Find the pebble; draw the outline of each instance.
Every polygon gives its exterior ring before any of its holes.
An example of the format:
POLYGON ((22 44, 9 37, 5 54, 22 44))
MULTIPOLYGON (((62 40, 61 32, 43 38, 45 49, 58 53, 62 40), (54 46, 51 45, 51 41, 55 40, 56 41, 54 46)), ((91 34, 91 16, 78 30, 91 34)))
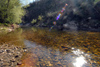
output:
POLYGON ((7 44, 2 44, 4 45, 0 45, 0 55, 1 53, 0 58, 0 67, 16 67, 17 65, 21 65, 22 64, 20 60, 21 60, 21 56, 22 57, 24 52, 27 51, 27 48, 15 47, 17 46, 11 45, 10 46, 7 44))

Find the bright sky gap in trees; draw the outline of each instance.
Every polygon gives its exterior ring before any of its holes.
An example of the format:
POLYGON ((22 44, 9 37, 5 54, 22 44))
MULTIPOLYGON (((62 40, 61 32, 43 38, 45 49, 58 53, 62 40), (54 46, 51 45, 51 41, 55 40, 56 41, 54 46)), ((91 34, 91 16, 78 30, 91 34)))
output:
POLYGON ((35 0, 20 0, 23 5, 28 5, 30 3, 35 2, 35 0))

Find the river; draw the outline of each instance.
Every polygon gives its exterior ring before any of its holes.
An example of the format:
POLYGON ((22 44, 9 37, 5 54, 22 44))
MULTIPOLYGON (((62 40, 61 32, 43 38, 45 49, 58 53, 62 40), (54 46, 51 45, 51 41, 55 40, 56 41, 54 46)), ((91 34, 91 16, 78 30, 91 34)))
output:
POLYGON ((20 67, 52 67, 100 67, 100 32, 96 32, 80 31, 59 31, 53 30, 49 31, 48 29, 36 28, 25 28, 21 29, 21 28, 13 32, 7 33, 0 33, 0 43, 11 43, 17 46, 20 46, 30 48, 30 51, 23 56, 22 65, 21 63, 20 67))

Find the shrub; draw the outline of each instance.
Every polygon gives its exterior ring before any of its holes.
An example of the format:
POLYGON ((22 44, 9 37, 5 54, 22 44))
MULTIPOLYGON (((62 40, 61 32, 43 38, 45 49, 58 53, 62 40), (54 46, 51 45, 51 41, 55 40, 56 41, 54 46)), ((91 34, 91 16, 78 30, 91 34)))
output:
POLYGON ((33 24, 37 22, 37 21, 38 20, 34 19, 30 22, 33 24))
POLYGON ((39 17, 38 15, 38 20, 42 20, 43 18, 44 17, 40 15, 39 17))

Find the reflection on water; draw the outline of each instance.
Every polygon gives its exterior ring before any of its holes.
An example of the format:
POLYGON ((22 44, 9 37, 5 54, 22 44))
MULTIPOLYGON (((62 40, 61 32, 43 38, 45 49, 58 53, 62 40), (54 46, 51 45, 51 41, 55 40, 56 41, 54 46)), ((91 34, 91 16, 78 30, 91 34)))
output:
POLYGON ((81 67, 86 63, 88 62, 86 61, 84 56, 82 55, 86 54, 78 49, 76 50, 71 51, 76 55, 80 57, 78 57, 76 58, 74 63, 72 64, 76 67, 81 67))
POLYGON ((82 56, 79 57, 75 59, 76 61, 76 62, 72 64, 76 67, 81 67, 86 63, 87 63, 84 57, 82 56))
POLYGON ((0 32, 0 45, 4 44, 2 43, 14 45, 18 46, 25 47, 24 45, 22 32, 24 31, 20 28, 14 31, 6 33, 8 32, 0 32))
POLYGON ((83 52, 78 49, 76 50, 75 51, 73 50, 72 52, 77 55, 79 56, 80 55, 85 53, 83 52))

